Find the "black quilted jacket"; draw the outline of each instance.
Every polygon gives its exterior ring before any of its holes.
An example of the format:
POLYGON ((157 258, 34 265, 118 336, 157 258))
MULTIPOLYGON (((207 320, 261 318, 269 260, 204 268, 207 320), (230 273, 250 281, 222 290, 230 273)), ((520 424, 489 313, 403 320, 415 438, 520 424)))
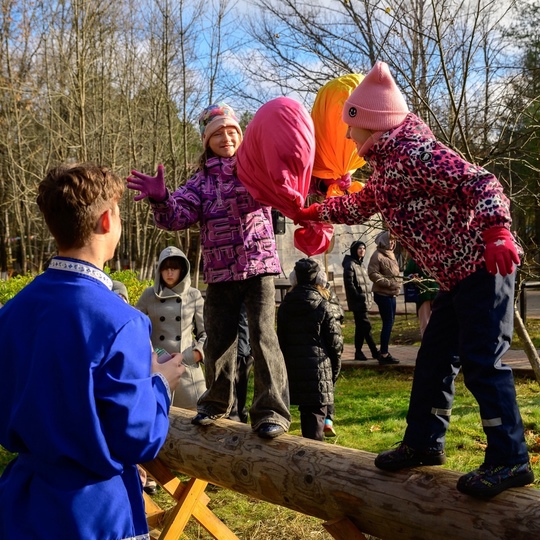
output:
POLYGON ((336 320, 329 302, 320 294, 316 287, 309 285, 296 285, 285 297, 278 310, 277 331, 280 345, 285 359, 289 381, 290 399, 292 405, 325 405, 334 403, 334 385, 340 370, 340 360, 343 347, 343 339, 340 325, 336 320))

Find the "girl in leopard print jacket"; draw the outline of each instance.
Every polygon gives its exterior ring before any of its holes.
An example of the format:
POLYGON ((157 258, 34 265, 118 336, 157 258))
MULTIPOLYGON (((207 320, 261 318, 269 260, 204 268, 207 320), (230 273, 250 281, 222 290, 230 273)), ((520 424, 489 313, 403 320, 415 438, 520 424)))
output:
POLYGON ((491 497, 508 488, 523 486, 533 481, 521 417, 518 408, 511 369, 502 363, 502 356, 509 348, 513 332, 514 265, 519 264, 519 249, 510 230, 511 221, 508 201, 498 180, 489 172, 466 161, 454 151, 437 141, 426 124, 409 110, 385 63, 378 62, 345 102, 342 119, 350 126, 346 135, 355 142, 358 152, 373 168, 372 176, 360 192, 340 197, 334 197, 300 211, 295 222, 315 220, 352 224, 364 222, 379 212, 392 233, 426 272, 439 283, 440 289, 418 353, 404 437, 399 448, 379 453, 374 464, 381 469, 392 471, 419 465, 439 465, 445 462, 445 435, 449 426, 454 396, 454 381, 461 367, 466 385, 478 402, 487 443, 483 466, 459 478, 456 489, 471 496, 491 497))

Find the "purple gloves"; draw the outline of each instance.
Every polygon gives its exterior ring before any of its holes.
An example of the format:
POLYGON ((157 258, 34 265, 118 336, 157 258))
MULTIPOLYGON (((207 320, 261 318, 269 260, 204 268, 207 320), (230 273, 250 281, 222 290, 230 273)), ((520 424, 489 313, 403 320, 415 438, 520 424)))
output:
POLYGON ((498 271, 503 277, 514 272, 514 264, 518 265, 520 260, 514 239, 510 231, 503 226, 489 228, 483 232, 483 238, 486 245, 484 256, 488 272, 495 275, 498 271))
POLYGON ((131 170, 131 176, 127 178, 127 188, 140 191, 140 194, 134 197, 135 202, 141 200, 147 197, 157 202, 161 202, 165 200, 167 196, 167 191, 164 178, 164 167, 161 163, 158 167, 156 176, 152 176, 146 175, 135 170, 131 170))

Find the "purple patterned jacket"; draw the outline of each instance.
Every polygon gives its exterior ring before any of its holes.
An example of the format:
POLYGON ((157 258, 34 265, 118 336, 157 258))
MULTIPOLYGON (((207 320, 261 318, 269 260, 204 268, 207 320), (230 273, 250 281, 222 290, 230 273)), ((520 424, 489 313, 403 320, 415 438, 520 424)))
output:
POLYGON ((485 169, 467 162, 454 151, 437 141, 427 125, 411 112, 402 124, 392 131, 386 132, 368 151, 365 158, 373 167, 373 174, 360 192, 341 197, 328 198, 320 205, 319 215, 322 220, 336 223, 355 224, 364 222, 378 212, 392 232, 409 251, 413 259, 438 282, 443 290, 448 290, 472 273, 483 263, 484 245, 481 232, 494 226, 510 227, 511 221, 508 200, 499 181, 485 169))
POLYGON ((183 230, 200 221, 204 279, 206 283, 242 280, 265 274, 277 275, 282 272, 276 249, 270 207, 261 205, 255 201, 234 173, 236 158, 212 158, 207 161, 205 170, 199 171, 182 186, 160 203, 151 202, 156 224, 159 228, 170 230, 183 230))

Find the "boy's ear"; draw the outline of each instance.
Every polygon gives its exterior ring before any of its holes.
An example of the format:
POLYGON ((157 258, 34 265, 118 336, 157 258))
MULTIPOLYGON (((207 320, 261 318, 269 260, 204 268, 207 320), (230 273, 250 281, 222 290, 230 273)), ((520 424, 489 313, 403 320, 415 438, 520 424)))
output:
POLYGON ((110 231, 111 227, 111 217, 112 209, 106 209, 101 215, 98 220, 97 227, 97 231, 95 232, 102 233, 106 233, 110 231))

